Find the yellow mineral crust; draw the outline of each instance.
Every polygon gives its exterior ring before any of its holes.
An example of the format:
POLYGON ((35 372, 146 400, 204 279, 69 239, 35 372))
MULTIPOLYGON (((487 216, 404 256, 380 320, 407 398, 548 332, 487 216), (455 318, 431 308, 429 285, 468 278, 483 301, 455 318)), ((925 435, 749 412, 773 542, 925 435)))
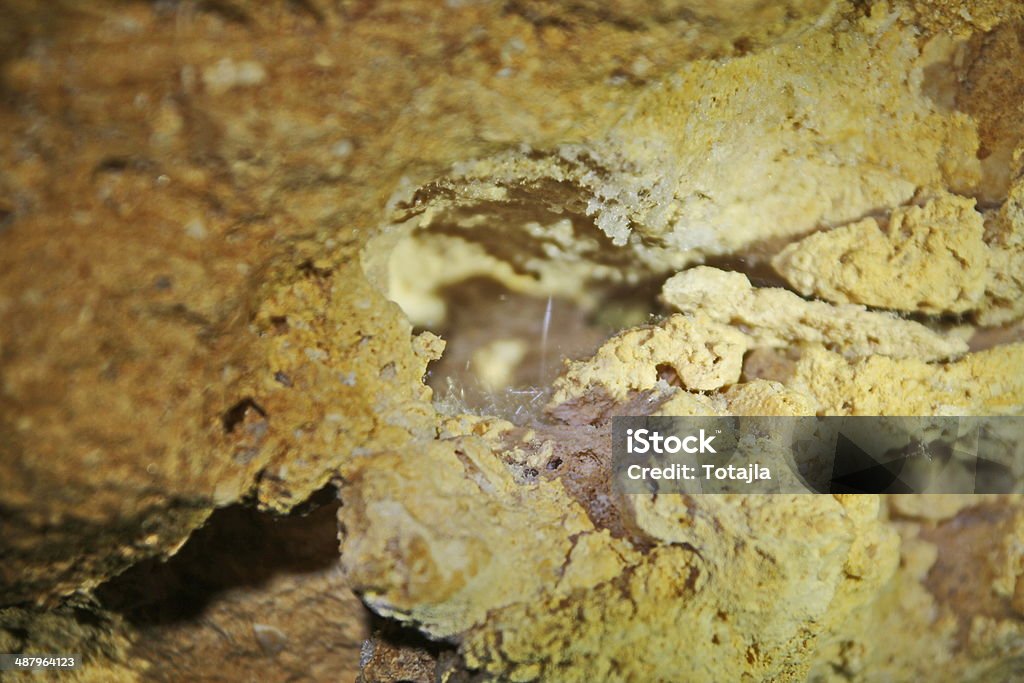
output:
POLYGON ((991 263, 992 277, 987 289, 985 306, 979 312, 978 319, 981 324, 990 325, 1004 324, 1024 317, 1024 175, 1011 188, 1008 199, 989 221, 991 236, 991 263))
POLYGON ((723 394, 728 406, 728 414, 737 415, 763 416, 776 415, 814 415, 813 401, 808 397, 779 383, 766 380, 755 380, 747 383, 738 384, 728 388, 723 394))
POLYGON ((597 215, 597 225, 621 244, 634 229, 644 241, 711 254, 721 254, 774 238, 800 235, 820 226, 850 222, 881 206, 896 206, 910 199, 917 188, 943 184, 968 188, 978 179, 975 124, 962 114, 942 112, 920 91, 919 52, 914 36, 882 2, 853 30, 811 35, 794 42, 777 45, 751 57, 723 62, 693 62, 658 88, 644 93, 611 135, 609 151, 599 150, 597 158, 612 168, 630 168, 628 175, 612 173, 608 183, 598 184, 589 212, 597 215))
MULTIPOLYGON (((416 444, 416 457, 395 453, 366 458, 352 476, 340 518, 346 530, 342 545, 342 563, 351 584, 377 612, 413 620, 433 636, 451 636, 488 621, 489 612, 551 589, 565 594, 611 577, 584 575, 576 583, 561 584, 563 565, 572 548, 574 536, 596 532, 580 505, 571 502, 558 482, 540 482, 529 487, 517 484, 503 462, 492 451, 493 445, 477 437, 466 437, 416 444)), ((630 552, 624 543, 609 540, 605 551, 619 562, 619 554, 630 552)))
POLYGON ((942 496, 938 504, 949 512, 946 516, 917 518, 900 513, 892 504, 907 497, 890 497, 890 526, 901 535, 900 566, 892 580, 875 596, 869 608, 855 613, 821 649, 809 681, 875 681, 882 669, 894 681, 935 679, 941 669, 941 680, 990 682, 1019 680, 1019 667, 1007 653, 1017 651, 1023 633, 1019 596, 1023 584, 1020 547, 1024 526, 1024 500, 1019 496, 942 496), (916 634, 912 637, 894 637, 894 634, 916 634))
POLYGON ((713 415, 745 415, 756 416, 815 415, 814 400, 777 382, 763 379, 756 379, 750 382, 735 384, 720 392, 707 394, 682 391, 677 391, 659 404, 653 415, 668 416, 713 415))
POLYGON ((662 288, 662 299, 670 306, 685 313, 706 316, 723 327, 731 326, 744 331, 748 347, 770 347, 785 348, 801 343, 827 344, 851 358, 876 354, 897 358, 944 359, 964 353, 968 346, 961 340, 940 335, 917 323, 904 320, 890 314, 871 312, 859 305, 833 305, 817 301, 806 301, 795 294, 780 288, 754 288, 744 274, 701 266, 687 270, 669 279, 662 288))
POLYGON ((506 680, 619 681, 696 680, 804 680, 817 637, 844 620, 895 570, 895 535, 878 520, 877 498, 719 496, 710 498, 627 496, 624 510, 653 546, 644 551, 595 527, 579 505, 567 499, 558 481, 517 484, 490 444, 470 436, 424 445, 415 457, 385 454, 365 461, 344 487, 342 562, 349 582, 375 610, 415 624, 432 636, 455 639, 469 665, 506 680), (771 608, 783 600, 787 610, 771 608), (696 648, 715 656, 696 656, 696 648))
MULTIPOLYGON (((615 579, 565 599, 522 603, 492 615, 491 628, 470 633, 463 646, 467 662, 495 674, 504 671, 510 680, 556 680, 568 683, 593 680, 650 681, 705 680, 763 680, 794 682, 806 680, 808 657, 826 623, 854 611, 863 599, 851 599, 851 586, 859 580, 840 570, 857 534, 852 524, 835 513, 829 518, 819 512, 816 521, 802 515, 789 519, 791 533, 804 532, 804 539, 770 537, 773 544, 747 544, 723 555, 728 565, 705 562, 686 546, 666 545, 651 551, 641 564, 627 569, 615 579), (769 610, 765 596, 768 592, 796 608, 797 620, 769 610), (760 599, 749 599, 752 593, 739 585, 746 582, 765 590, 760 599), (784 552, 791 552, 802 560, 796 565, 783 559, 784 552), (834 533, 830 542, 823 542, 823 534, 834 533)), ((885 574, 865 577, 867 585, 876 585, 885 574)), ((887 557, 883 566, 891 567, 896 559, 887 557)), ((718 546, 702 549, 711 554, 718 546)))
POLYGON ((1024 7, 1019 3, 1000 0, 901 0, 900 4, 908 5, 915 10, 918 22, 928 30, 946 32, 962 36, 978 32, 989 31, 1003 23, 1024 17, 1024 7))
POLYGON ((917 197, 978 196, 985 211, 990 278, 973 314, 985 325, 1010 321, 1022 313, 1021 189, 996 209, 1011 182, 1019 125, 1015 52, 1017 3, 703 0, 443 2, 400 0, 39 3, 5 0, 0 29, 0 344, 0 652, 40 644, 90 656, 80 680, 151 679, 161 648, 140 663, 131 640, 161 641, 147 621, 96 624, 95 591, 146 559, 174 554, 198 527, 236 505, 283 513, 339 486, 341 564, 213 596, 194 620, 158 625, 168 652, 191 652, 185 679, 239 675, 337 677, 344 667, 313 671, 301 663, 340 643, 354 656, 363 623, 352 590, 372 609, 438 640, 430 646, 495 680, 666 681, 941 680, 946 673, 985 682, 1019 679, 1021 588, 1019 504, 951 504, 930 516, 865 497, 618 497, 606 485, 604 416, 616 409, 682 414, 1012 413, 1023 410, 1022 343, 964 356, 962 344, 914 323, 735 283, 740 319, 719 320, 704 305, 651 326, 622 331, 592 357, 569 366, 536 430, 481 416, 439 415, 423 379, 444 342, 412 325, 443 321, 453 307, 443 290, 467 277, 488 276, 530 296, 558 295, 593 310, 609 286, 640 286, 711 258, 758 267, 792 240, 902 209, 917 197), (276 666, 217 667, 238 643, 276 648, 275 625, 253 618, 283 605, 299 620, 308 609, 325 613, 301 626, 276 666), (947 64, 921 54, 930 32, 987 30, 1001 23, 998 50, 979 32, 972 35, 966 75, 954 45, 947 64), (781 347, 772 381, 744 375, 743 357, 781 347), (593 475, 581 484, 562 472, 575 467, 593 475), (21 606, 66 600, 54 611, 21 606))
POLYGON ((880 356, 851 360, 821 347, 810 348, 797 364, 794 376, 788 384, 792 388, 814 398, 819 412, 838 415, 1015 415, 1024 411, 1024 343, 1015 343, 968 355, 957 361, 945 363, 929 363, 916 359, 898 359, 880 356))
POLYGON ((359 274, 359 259, 335 254, 311 259, 300 246, 267 274, 253 323, 260 333, 260 350, 268 362, 262 373, 250 380, 263 410, 272 416, 259 450, 264 466, 256 491, 262 506, 282 511, 303 500, 325 484, 349 459, 368 451, 371 443, 378 448, 398 448, 411 438, 435 434, 435 413, 429 402, 431 391, 420 383, 428 362, 439 357, 445 344, 430 332, 415 336, 395 304, 387 301, 359 274), (301 446, 304 456, 296 461, 292 448, 301 446))
POLYGON ((974 209, 975 200, 944 194, 920 206, 902 207, 894 210, 884 225, 873 217, 828 231, 816 233, 787 247, 773 259, 773 266, 801 293, 840 303, 853 303, 900 311, 932 314, 961 313, 978 308, 982 301, 990 278, 989 250, 984 241, 984 224, 981 214, 974 209))
POLYGON ((714 390, 738 381, 747 344, 743 333, 700 316, 674 315, 655 325, 630 329, 617 335, 600 347, 593 357, 582 361, 568 362, 565 371, 554 383, 554 393, 547 409, 556 413, 567 411, 576 406, 606 402, 625 402, 632 394, 668 387, 660 372, 671 371, 684 388, 699 391, 714 390))
POLYGON ((411 311, 441 312, 437 292, 455 273, 481 269, 480 258, 504 262, 492 275, 514 290, 568 296, 586 302, 589 281, 632 282, 653 272, 670 272, 712 256, 779 242, 823 227, 849 223, 879 209, 907 204, 920 188, 971 190, 980 179, 976 123, 964 114, 941 109, 922 91, 923 65, 913 29, 904 25, 898 12, 879 2, 868 17, 836 26, 834 33, 814 32, 737 59, 690 61, 658 84, 643 88, 629 106, 622 106, 617 124, 603 136, 538 149, 528 147, 454 164, 450 173, 395 201, 391 224, 403 226, 416 248, 397 247, 391 267, 391 296, 411 298, 411 311), (410 293, 410 273, 420 272, 418 254, 426 254, 428 269, 410 293), (476 250, 451 244, 454 239, 480 245, 476 250), (447 253, 446 269, 432 267, 447 253))

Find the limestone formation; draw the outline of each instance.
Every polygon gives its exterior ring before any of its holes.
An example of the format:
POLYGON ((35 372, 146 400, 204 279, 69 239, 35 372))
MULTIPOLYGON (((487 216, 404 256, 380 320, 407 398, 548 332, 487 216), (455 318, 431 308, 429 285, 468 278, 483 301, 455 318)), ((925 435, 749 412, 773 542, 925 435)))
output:
MULTIPOLYGON (((83 655, 68 681, 598 681, 1012 681, 1024 678, 1024 505, 1020 496, 740 495, 624 493, 613 484, 611 428, 614 416, 1024 415, 1024 14, 1016 3, 921 0, 629 0, 625 2, 362 0, 0 3, 0 652, 83 655)), ((995 463, 1021 474, 1021 445, 1004 437, 995 463)))

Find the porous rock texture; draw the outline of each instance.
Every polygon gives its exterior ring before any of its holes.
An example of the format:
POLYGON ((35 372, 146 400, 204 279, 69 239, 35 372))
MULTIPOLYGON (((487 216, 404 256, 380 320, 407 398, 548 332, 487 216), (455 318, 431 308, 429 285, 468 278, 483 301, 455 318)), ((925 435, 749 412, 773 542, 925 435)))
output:
POLYGON ((1024 409, 1024 345, 1019 341, 1024 269, 1022 11, 1013 3, 640 0, 606 3, 321 0, 44 3, 1 0, 0 37, 0 651, 78 652, 87 660, 68 680, 363 680, 1012 681, 1024 675, 1024 501, 1017 495, 911 501, 873 496, 621 496, 610 488, 610 417, 614 415, 1020 414, 1024 409), (486 277, 513 294, 558 299, 599 317, 623 289, 671 315, 636 326, 632 314, 594 354, 571 361, 528 421, 434 401, 424 377, 447 343, 431 331, 453 317, 452 286, 486 277))
POLYGON ((774 266, 800 293, 838 302, 858 301, 877 308, 930 314, 963 313, 980 307, 988 284, 990 253, 984 242, 984 222, 973 201, 961 197, 945 196, 921 205, 894 209, 883 232, 876 219, 870 218, 826 232, 814 234, 784 249, 773 261, 774 266))

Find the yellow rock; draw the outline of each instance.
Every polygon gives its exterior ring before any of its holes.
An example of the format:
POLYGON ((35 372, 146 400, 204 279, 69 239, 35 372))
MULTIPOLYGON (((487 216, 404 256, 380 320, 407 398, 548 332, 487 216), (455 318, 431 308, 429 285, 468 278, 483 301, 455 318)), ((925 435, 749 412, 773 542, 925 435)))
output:
POLYGON ((944 359, 966 352, 967 346, 962 340, 941 336, 920 324, 882 313, 871 312, 858 305, 830 305, 824 302, 806 301, 795 294, 780 288, 753 288, 744 274, 697 266, 667 280, 662 291, 662 299, 670 306, 685 313, 704 315, 722 325, 731 325, 743 330, 748 338, 748 347, 771 347, 784 348, 805 343, 817 344, 826 343, 851 357, 876 354, 902 358, 944 359))
POLYGON ((973 200, 944 193, 923 205, 894 209, 884 226, 873 217, 832 230, 816 233, 787 247, 773 259, 773 266, 801 293, 840 303, 853 303, 905 312, 921 312, 929 314, 960 313, 976 309, 981 305, 993 270, 1003 270, 997 267, 990 270, 989 250, 984 241, 984 226, 981 214, 975 210, 973 200))

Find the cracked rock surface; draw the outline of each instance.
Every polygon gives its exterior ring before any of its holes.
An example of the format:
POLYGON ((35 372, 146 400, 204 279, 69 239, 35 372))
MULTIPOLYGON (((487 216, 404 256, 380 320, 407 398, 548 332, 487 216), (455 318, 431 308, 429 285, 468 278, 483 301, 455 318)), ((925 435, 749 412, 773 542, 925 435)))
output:
MULTIPOLYGON (((86 663, 66 680, 333 681, 1015 681, 1024 676, 1024 500, 1021 496, 623 495, 611 488, 611 417, 621 415, 1024 415, 1024 13, 1014 2, 690 0, 451 2, 353 0, 162 2, 0 0, 0 642, 0 652, 78 652, 86 663)), ((1000 458, 1020 464, 1024 444, 1007 442, 1000 458)))

